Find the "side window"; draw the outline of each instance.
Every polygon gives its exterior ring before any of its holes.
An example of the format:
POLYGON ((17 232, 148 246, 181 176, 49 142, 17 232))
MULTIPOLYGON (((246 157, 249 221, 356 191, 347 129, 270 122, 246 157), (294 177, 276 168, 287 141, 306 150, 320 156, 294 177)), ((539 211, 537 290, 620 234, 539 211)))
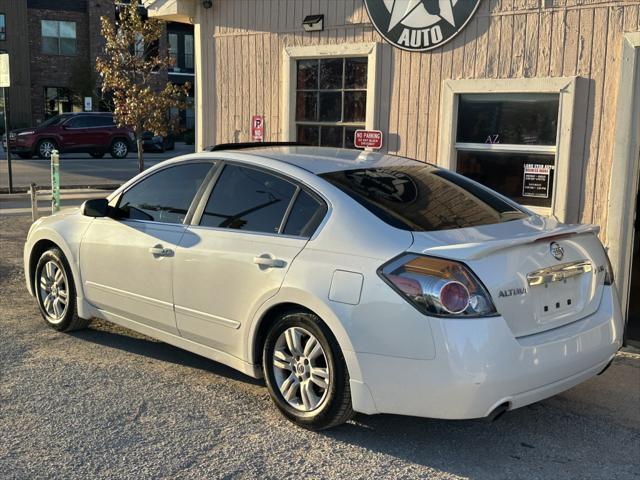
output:
POLYGON ((78 116, 73 118, 67 122, 65 126, 71 128, 85 128, 89 126, 89 120, 90 122, 89 116, 88 116, 82 115, 84 116, 78 116))
POLYGON ((259 170, 233 165, 226 165, 213 190, 203 213, 200 225, 214 227, 245 230, 254 232, 277 233, 291 199, 296 189, 294 185, 278 177, 259 170))
POLYGON ((323 219, 327 211, 327 206, 323 201, 302 190, 297 197, 289 214, 283 233, 287 235, 311 237, 323 219))
POLYGON ((120 218, 153 221, 164 223, 182 223, 196 193, 212 166, 210 163, 195 163, 171 167, 154 174, 143 180, 124 193, 119 202, 120 218))
POLYGON ((88 127, 104 127, 113 126, 113 117, 105 115, 88 116, 88 127))

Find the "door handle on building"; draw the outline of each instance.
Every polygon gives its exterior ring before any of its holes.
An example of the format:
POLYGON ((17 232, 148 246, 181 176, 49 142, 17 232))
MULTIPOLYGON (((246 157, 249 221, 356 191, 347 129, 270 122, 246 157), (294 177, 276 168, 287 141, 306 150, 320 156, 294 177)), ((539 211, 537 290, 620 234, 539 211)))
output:
POLYGON ((150 253, 155 257, 169 257, 173 256, 173 250, 168 248, 164 248, 161 244, 159 244, 148 249, 149 253, 150 253))
POLYGON ((264 254, 253 258, 254 263, 261 267, 272 268, 282 268, 286 266, 286 261, 279 259, 271 258, 268 254, 264 254))

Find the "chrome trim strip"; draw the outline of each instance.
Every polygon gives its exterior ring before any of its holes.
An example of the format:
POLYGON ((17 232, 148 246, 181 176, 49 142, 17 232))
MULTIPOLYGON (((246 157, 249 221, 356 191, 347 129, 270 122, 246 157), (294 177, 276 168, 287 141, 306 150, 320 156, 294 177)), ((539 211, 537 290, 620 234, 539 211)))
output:
POLYGON ((87 280, 85 283, 85 287, 92 287, 105 292, 123 297, 132 300, 143 302, 153 306, 162 308, 173 311, 173 303, 163 301, 130 292, 100 284, 87 280))
POLYGON ((593 269, 591 262, 584 260, 579 260, 581 261, 570 262, 537 270, 527 274, 527 281, 530 287, 542 285, 565 280, 585 273, 591 272, 593 269))

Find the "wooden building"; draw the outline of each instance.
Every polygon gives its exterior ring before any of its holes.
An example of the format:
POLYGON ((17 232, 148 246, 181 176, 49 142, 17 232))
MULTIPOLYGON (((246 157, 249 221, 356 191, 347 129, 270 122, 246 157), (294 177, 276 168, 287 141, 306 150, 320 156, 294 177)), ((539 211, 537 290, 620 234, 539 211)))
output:
MULTIPOLYGON (((196 141, 199 148, 218 143, 250 141, 253 116, 264 117, 264 141, 300 140, 305 142, 351 147, 355 128, 377 129, 383 132, 383 151, 442 165, 474 178, 543 214, 556 216, 566 222, 597 223, 614 265, 623 308, 628 310, 630 335, 640 339, 640 282, 638 240, 633 227, 638 195, 640 119, 640 0, 481 0, 474 12, 475 0, 451 0, 439 3, 439 8, 469 9, 469 21, 457 22, 457 33, 428 51, 406 51, 382 37, 371 18, 372 0, 145 0, 151 16, 195 24, 196 45, 196 141), (302 23, 323 14, 322 31, 306 32, 302 23)), ((408 0, 401 4, 416 8, 435 8, 432 3, 408 0)), ((376 0, 392 14, 397 0, 376 0)), ((429 37, 436 44, 441 34, 429 37)), ((410 25, 407 14, 400 21, 410 25)))

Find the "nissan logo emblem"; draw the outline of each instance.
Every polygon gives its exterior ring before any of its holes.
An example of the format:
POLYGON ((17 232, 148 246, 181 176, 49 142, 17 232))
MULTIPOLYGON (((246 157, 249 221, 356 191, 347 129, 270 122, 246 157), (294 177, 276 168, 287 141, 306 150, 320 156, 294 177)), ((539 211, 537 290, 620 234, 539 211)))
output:
POLYGON ((561 246, 556 242, 551 242, 550 247, 550 252, 553 257, 558 260, 562 259, 564 255, 564 250, 562 246, 561 246))

